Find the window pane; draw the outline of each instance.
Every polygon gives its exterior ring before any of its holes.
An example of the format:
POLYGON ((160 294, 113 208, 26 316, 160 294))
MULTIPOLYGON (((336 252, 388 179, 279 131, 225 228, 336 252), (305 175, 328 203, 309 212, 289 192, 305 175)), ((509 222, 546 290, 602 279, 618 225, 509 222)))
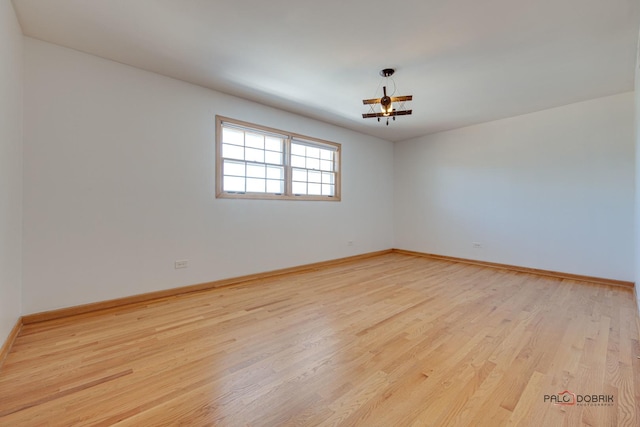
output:
POLYGON ((223 179, 223 190, 233 192, 245 192, 245 179, 240 177, 224 176, 223 179))
POLYGON ((265 137, 265 149, 268 150, 282 152, 283 150, 283 140, 280 138, 269 137, 265 137))
POLYGON ((291 166, 295 167, 299 167, 304 168, 305 166, 305 158, 303 157, 291 155, 291 166))
POLYGON ((308 186, 308 194, 311 195, 321 195, 321 184, 309 183, 308 186))
POLYGON ((282 153, 275 152, 269 151, 265 151, 265 161, 266 163, 277 164, 283 164, 282 157, 282 153))
POLYGON ((307 184, 304 182, 295 182, 295 180, 292 184, 292 190, 293 194, 306 194, 306 188, 307 184))
POLYGON ((306 152, 305 151, 306 146, 292 143, 291 146, 291 154, 295 155, 304 156, 305 156, 306 152))
POLYGON ((295 140, 296 136, 243 123, 230 120, 226 122, 218 119, 220 140, 216 141, 221 158, 216 160, 220 167, 216 174, 216 180, 221 180, 222 191, 230 193, 229 197, 255 197, 259 194, 281 195, 285 198, 292 195, 333 196, 340 192, 338 187, 339 177, 336 170, 340 151, 333 150, 333 145, 325 144, 312 138, 295 140))
POLYGON ((259 165, 247 164, 247 172, 246 172, 248 177, 260 178, 264 178, 265 176, 265 166, 263 165, 259 165))
POLYGON ((267 166, 267 170, 266 174, 267 178, 280 180, 284 179, 284 168, 282 167, 267 166))
POLYGON ((292 180, 295 181, 307 181, 307 171, 303 169, 292 169, 292 180))
POLYGON ((264 136, 258 134, 246 133, 245 138, 245 146, 250 147, 261 149, 264 149, 264 136))
POLYGON ((264 161, 264 151, 262 150, 255 149, 251 148, 247 148, 245 149, 246 153, 246 160, 251 161, 263 163, 264 161))
POLYGON ((224 144, 222 146, 222 156, 225 158, 230 158, 235 159, 244 160, 244 148, 239 146, 224 144))
POLYGON ((223 128, 222 133, 222 142, 227 144, 244 145, 244 132, 239 130, 227 128, 223 128))
POLYGON ((308 157, 319 158, 320 156, 320 149, 313 147, 306 146, 306 156, 308 157))
POLYGON ((265 179, 247 178, 246 183, 247 192, 259 192, 264 193, 266 189, 265 184, 265 179))
POLYGON ((317 183, 321 183, 322 174, 318 171, 309 171, 308 174, 308 181, 310 182, 317 183))
POLYGON ((328 160, 321 160, 320 163, 320 168, 321 170, 332 171, 333 169, 333 162, 328 160))
POLYGON ((223 168, 223 174, 226 175, 245 176, 245 162, 236 162, 225 160, 223 168))
POLYGON ((334 152, 329 150, 326 150, 322 149, 320 158, 324 160, 328 160, 333 161, 333 156, 334 152))
POLYGON ((307 158, 306 161, 306 168, 309 169, 320 169, 320 162, 318 159, 312 158, 307 158))
POLYGON ((267 180, 267 192, 270 193, 280 193, 280 194, 284 193, 284 181, 280 180, 267 180))

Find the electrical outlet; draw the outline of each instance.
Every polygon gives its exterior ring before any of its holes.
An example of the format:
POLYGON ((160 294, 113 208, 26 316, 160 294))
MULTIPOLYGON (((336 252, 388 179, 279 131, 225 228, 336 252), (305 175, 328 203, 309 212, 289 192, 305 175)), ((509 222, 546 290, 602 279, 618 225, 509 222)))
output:
POLYGON ((478 242, 473 242, 472 244, 473 248, 474 248, 478 249, 482 247, 482 244, 478 242))
POLYGON ((174 265, 175 267, 175 269, 183 269, 188 267, 188 260, 176 260, 174 265))

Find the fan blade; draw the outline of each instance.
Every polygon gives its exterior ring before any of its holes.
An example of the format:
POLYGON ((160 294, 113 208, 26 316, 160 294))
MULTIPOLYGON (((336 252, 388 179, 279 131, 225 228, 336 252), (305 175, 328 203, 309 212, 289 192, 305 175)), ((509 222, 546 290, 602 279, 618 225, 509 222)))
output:
POLYGON ((394 110, 393 112, 387 115, 384 114, 380 112, 378 113, 363 113, 362 116, 364 118, 387 117, 396 116, 410 115, 412 114, 412 110, 394 110))
POLYGON ((411 101, 412 99, 412 95, 407 95, 409 96, 402 96, 392 97, 392 102, 398 102, 411 101))
POLYGON ((365 105, 372 104, 378 104, 381 102, 381 98, 376 98, 374 99, 367 99, 363 100, 363 104, 365 105))
POLYGON ((394 116, 412 115, 412 110, 395 110, 391 113, 386 115, 383 113, 363 113, 362 116, 364 118, 387 117, 394 116))

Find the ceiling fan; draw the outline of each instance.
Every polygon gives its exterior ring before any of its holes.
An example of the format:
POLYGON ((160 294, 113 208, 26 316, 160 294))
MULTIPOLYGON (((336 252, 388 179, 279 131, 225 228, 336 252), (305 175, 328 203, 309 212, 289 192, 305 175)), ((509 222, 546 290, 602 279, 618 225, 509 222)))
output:
MULTIPOLYGON (((362 114, 363 118, 377 118, 380 123, 380 118, 387 117, 386 124, 388 126, 390 116, 395 121, 395 116, 412 115, 412 110, 404 109, 404 102, 412 100, 412 95, 404 96, 389 96, 387 93, 387 87, 386 84, 383 88, 383 96, 380 98, 364 99, 362 104, 370 106, 370 112, 362 114), (373 107, 376 105, 380 105, 380 112, 376 112, 373 107), (393 107, 396 102, 397 108, 393 107)), ((394 74, 395 70, 390 68, 387 68, 380 71, 381 76, 388 79, 390 77, 394 74)), ((394 94, 395 92, 395 81, 394 83, 394 94)))

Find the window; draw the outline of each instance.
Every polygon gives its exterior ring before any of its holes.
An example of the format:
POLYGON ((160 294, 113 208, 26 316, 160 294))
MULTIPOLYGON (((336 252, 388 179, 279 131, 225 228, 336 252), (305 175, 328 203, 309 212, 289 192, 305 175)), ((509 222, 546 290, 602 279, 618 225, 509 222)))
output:
POLYGON ((330 142, 217 116, 216 121, 217 132, 216 151, 216 197, 238 198, 340 201, 340 144, 330 142))

